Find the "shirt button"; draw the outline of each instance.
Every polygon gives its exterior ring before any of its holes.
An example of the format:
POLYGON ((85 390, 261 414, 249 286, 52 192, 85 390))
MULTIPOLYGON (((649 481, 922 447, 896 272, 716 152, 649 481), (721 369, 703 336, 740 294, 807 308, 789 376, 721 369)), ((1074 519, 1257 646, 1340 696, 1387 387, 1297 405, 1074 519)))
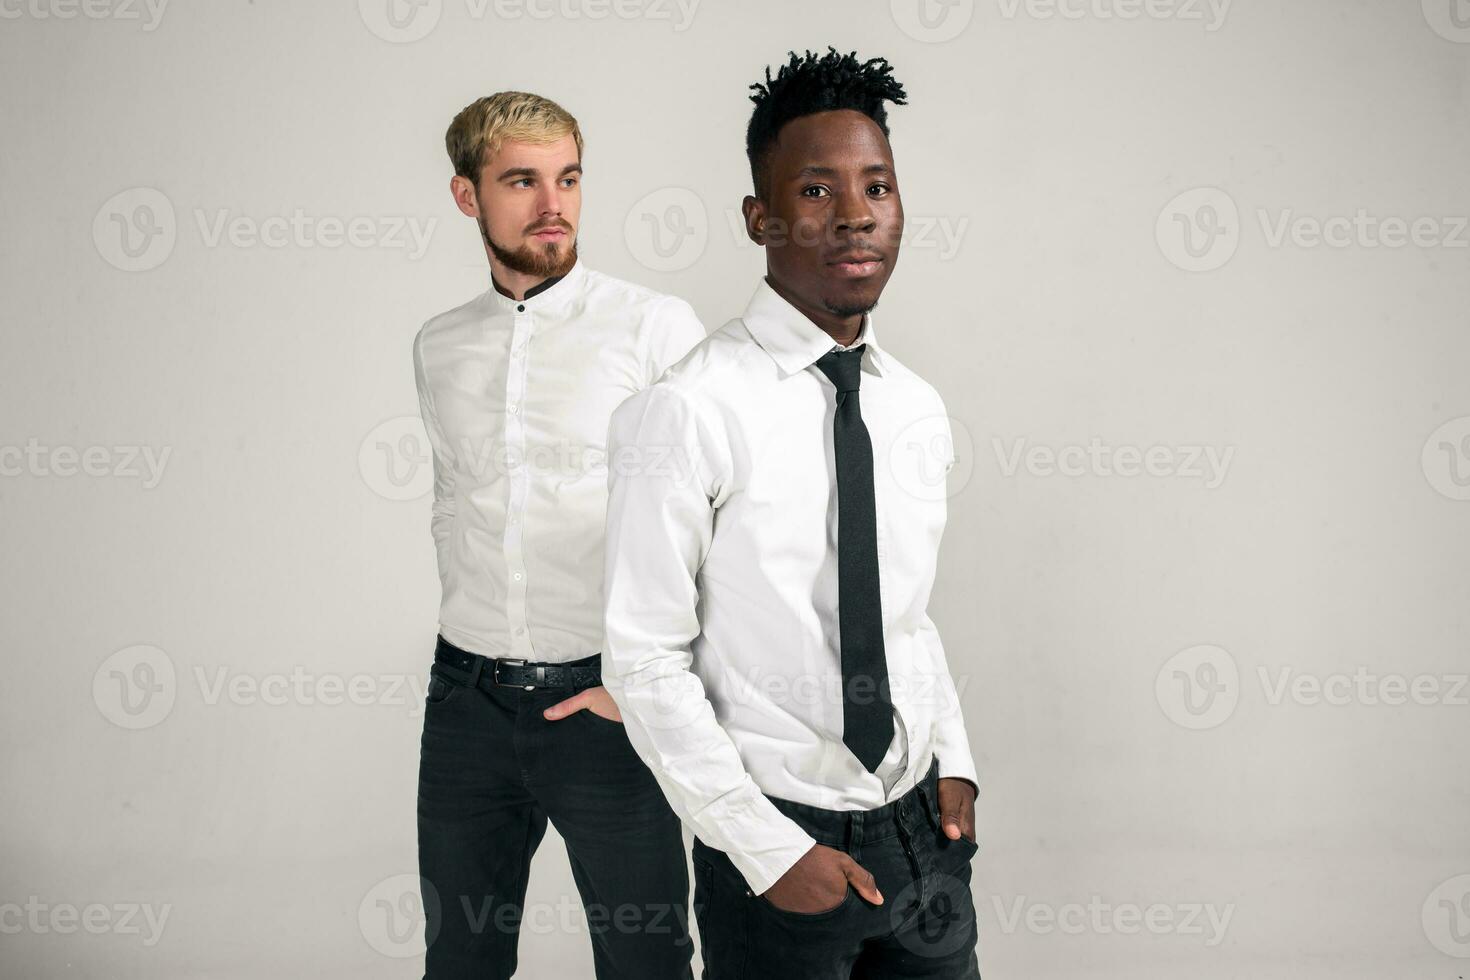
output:
POLYGON ((512 414, 516 414, 518 410, 517 406, 514 403, 508 406, 508 411, 512 414))
POLYGON ((526 629, 522 628, 517 628, 515 632, 517 636, 524 635, 526 629))
POLYGON ((522 573, 518 572, 514 573, 513 578, 516 581, 520 581, 523 577, 522 573))
POLYGON ((524 312, 525 308, 524 304, 518 304, 517 309, 518 312, 524 312))

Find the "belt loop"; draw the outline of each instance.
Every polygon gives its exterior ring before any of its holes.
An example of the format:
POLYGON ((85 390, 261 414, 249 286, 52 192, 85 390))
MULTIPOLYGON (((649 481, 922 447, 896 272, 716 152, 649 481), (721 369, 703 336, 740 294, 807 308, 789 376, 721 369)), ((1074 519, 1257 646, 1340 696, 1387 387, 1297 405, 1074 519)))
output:
POLYGON ((472 688, 477 688, 482 669, 485 663, 487 658, 480 656, 474 656, 468 686, 472 688))
POLYGON ((849 818, 848 849, 850 853, 858 851, 863 842, 863 836, 864 824, 863 819, 865 815, 863 811, 851 811, 849 818))

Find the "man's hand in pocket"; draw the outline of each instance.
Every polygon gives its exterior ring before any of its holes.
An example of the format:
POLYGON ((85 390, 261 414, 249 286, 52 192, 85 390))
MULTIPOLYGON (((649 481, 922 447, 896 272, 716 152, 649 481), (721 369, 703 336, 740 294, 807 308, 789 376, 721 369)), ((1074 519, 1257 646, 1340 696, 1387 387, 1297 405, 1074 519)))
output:
POLYGON ((597 686, 582 691, 546 709, 543 716, 550 720, 560 720, 582 710, 587 710, 605 719, 620 723, 622 719, 617 706, 604 686, 597 686))

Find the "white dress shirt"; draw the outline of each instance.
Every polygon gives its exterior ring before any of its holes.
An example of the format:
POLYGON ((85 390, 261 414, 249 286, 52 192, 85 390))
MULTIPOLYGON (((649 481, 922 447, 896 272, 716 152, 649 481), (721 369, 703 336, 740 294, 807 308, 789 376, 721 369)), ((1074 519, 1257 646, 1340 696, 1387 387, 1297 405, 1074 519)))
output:
POLYGON ((442 588, 440 632, 456 646, 484 656, 546 662, 570 662, 602 651, 603 536, 607 494, 606 437, 610 413, 624 398, 648 385, 705 335, 689 303, 587 269, 580 261, 561 280, 521 301, 493 289, 425 323, 414 341, 413 355, 420 406, 432 449, 435 479, 431 524, 442 588))
POLYGON ((765 797, 770 796, 835 810, 874 809, 908 792, 938 757, 940 775, 976 780, 972 756, 940 638, 926 611, 946 512, 944 475, 954 462, 948 419, 939 393, 878 346, 871 317, 863 323, 860 407, 873 447, 878 560, 885 650, 895 712, 895 737, 878 769, 870 774, 843 743, 837 571, 837 503, 833 440, 835 388, 814 362, 834 346, 832 339, 762 281, 743 316, 726 323, 653 385, 627 400, 613 415, 609 437, 611 495, 608 514, 604 682, 620 706, 630 740, 658 779, 676 811, 705 843, 727 853, 755 892, 765 892, 814 842, 765 797))

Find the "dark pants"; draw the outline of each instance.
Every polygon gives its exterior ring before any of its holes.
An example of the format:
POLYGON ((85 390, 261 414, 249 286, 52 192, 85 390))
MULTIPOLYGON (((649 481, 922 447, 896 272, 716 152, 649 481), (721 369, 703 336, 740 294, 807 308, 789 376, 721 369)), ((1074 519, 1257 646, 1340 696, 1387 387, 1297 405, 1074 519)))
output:
POLYGON ((940 828, 933 769, 919 787, 895 802, 872 811, 831 811, 780 800, 772 801, 821 844, 843 850, 874 875, 885 904, 872 907, 850 887, 842 903, 830 911, 806 915, 781 910, 751 890, 725 854, 696 841, 693 854, 696 879, 695 907, 707 980, 877 980, 881 978, 942 978, 946 980, 978 980, 976 917, 970 889, 970 861, 978 847, 967 840, 949 841, 940 828))
POLYGON ((566 943, 568 928, 582 929, 580 917, 565 925, 566 908, 523 910, 531 861, 549 820, 563 837, 591 936, 596 977, 600 980, 689 980, 692 949, 687 923, 688 879, 680 825, 649 771, 631 748, 621 724, 583 710, 559 721, 546 721, 541 712, 581 688, 536 689, 495 686, 487 667, 472 687, 469 674, 437 662, 431 670, 422 743, 417 807, 420 874, 423 880, 427 951, 426 980, 509 978, 517 967, 517 939, 524 916, 528 930, 554 933, 547 941, 566 943))

